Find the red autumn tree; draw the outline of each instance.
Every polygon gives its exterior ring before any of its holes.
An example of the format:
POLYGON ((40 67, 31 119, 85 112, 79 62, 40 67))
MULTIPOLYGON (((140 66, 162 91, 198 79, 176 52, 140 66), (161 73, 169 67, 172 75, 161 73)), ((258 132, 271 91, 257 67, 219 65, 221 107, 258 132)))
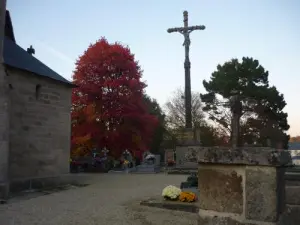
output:
POLYGON ((149 114, 143 100, 143 95, 146 85, 141 80, 142 72, 139 66, 129 48, 125 47, 118 43, 110 44, 103 38, 91 45, 77 61, 73 77, 74 83, 78 87, 73 90, 72 97, 72 154, 78 155, 88 153, 93 148, 100 148, 107 147, 112 155, 119 156, 123 150, 127 149, 133 152, 146 150, 150 144, 154 130, 157 125, 157 118, 149 114))

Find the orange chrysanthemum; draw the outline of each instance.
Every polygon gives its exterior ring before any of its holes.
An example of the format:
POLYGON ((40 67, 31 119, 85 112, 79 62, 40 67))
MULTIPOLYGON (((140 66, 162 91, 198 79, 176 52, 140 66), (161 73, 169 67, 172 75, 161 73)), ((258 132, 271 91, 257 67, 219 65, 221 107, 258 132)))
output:
POLYGON ((179 200, 182 202, 193 202, 197 200, 197 197, 195 193, 189 192, 181 192, 180 197, 179 195, 179 200))

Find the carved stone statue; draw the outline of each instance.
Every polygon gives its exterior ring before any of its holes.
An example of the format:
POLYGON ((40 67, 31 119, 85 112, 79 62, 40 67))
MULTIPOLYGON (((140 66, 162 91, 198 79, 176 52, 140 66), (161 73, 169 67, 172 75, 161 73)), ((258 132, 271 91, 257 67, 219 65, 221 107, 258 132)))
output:
POLYGON ((184 34, 183 32, 184 37, 184 41, 183 45, 185 48, 185 56, 186 60, 189 60, 189 56, 190 44, 191 44, 189 32, 185 32, 184 34))
POLYGON ((189 47, 191 43, 190 39, 189 32, 185 32, 187 33, 183 33, 184 37, 184 41, 183 46, 188 47, 189 47))

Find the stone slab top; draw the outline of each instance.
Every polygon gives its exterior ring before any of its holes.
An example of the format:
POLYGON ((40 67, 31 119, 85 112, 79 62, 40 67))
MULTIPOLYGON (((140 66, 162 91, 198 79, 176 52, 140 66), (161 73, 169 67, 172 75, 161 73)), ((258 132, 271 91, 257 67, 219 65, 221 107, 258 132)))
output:
POLYGON ((289 151, 285 150, 268 148, 269 147, 242 147, 238 148, 218 147, 191 147, 186 150, 185 156, 185 160, 191 162, 196 162, 200 164, 235 164, 250 165, 273 166, 277 167, 284 166, 292 166, 292 161, 291 156, 289 151))
POLYGON ((156 196, 148 199, 146 199, 140 202, 140 205, 144 206, 153 207, 164 209, 179 211, 194 213, 198 213, 199 211, 198 202, 186 203, 187 202, 173 201, 165 200, 160 196, 156 196))

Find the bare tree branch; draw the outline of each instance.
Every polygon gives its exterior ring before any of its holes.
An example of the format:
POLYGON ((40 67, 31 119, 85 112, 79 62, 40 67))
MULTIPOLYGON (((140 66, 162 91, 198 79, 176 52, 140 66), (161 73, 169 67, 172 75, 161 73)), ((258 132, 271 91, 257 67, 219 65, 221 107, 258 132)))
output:
MULTIPOLYGON (((166 114, 167 125, 171 127, 176 128, 184 127, 185 125, 185 108, 184 91, 180 88, 179 88, 174 91, 172 96, 167 102, 164 107, 166 114)), ((204 115, 202 109, 201 99, 199 93, 193 92, 192 95, 192 118, 193 126, 198 125, 202 123, 204 119, 204 115)))

